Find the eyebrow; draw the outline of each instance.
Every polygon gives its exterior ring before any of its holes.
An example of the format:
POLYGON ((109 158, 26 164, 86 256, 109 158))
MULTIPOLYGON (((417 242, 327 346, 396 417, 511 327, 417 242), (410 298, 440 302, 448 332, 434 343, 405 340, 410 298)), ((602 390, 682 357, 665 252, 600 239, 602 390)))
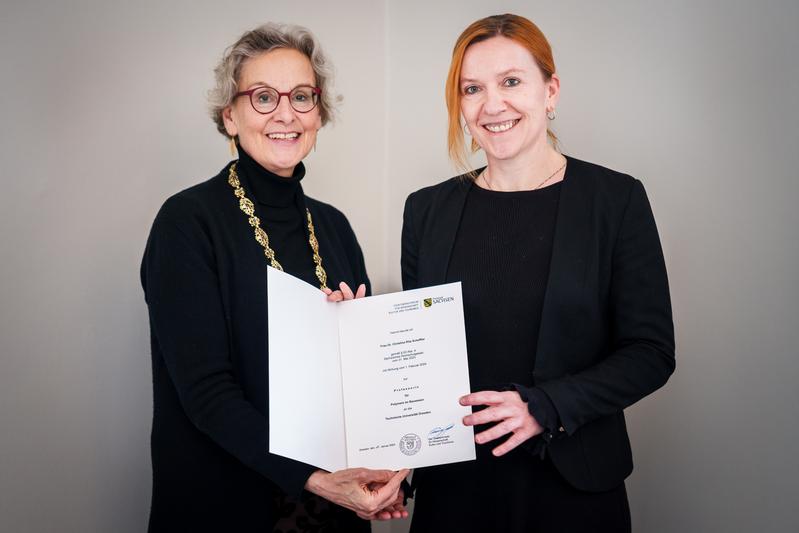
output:
MULTIPOLYGON (((523 69, 515 68, 511 68, 499 73, 498 73, 497 77, 503 77, 509 74, 514 73, 524 73, 523 69)), ((461 78, 461 83, 479 81, 474 79, 468 78, 461 78)))
MULTIPOLYGON (((279 90, 275 87, 267 83, 259 81, 257 81, 248 85, 248 90, 258 87, 267 87, 272 89, 279 90)), ((314 87, 314 83, 300 83, 291 88, 292 91, 295 87, 306 86, 314 87)))

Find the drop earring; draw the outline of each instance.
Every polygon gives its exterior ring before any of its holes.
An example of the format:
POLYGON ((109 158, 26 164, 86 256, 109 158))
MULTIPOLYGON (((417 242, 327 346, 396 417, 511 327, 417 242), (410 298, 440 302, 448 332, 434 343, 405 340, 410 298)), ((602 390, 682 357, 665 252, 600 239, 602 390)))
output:
POLYGON ((236 157, 237 153, 237 148, 235 140, 235 137, 230 137, 229 140, 229 145, 230 153, 232 157, 236 157))
POLYGON ((554 109, 548 109, 546 115, 547 117, 550 121, 555 120, 556 117, 554 109))

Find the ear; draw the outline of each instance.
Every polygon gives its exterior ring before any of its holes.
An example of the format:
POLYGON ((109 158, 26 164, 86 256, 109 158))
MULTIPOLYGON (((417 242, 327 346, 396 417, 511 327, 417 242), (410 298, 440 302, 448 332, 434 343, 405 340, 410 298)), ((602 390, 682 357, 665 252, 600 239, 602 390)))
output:
POLYGON ((547 85, 547 109, 554 109, 557 105, 559 100, 560 90, 560 81, 559 76, 555 73, 553 73, 547 85))
POLYGON ((230 137, 235 137, 238 133, 238 129, 233 117, 232 105, 227 107, 222 110, 222 116, 225 129, 230 137))

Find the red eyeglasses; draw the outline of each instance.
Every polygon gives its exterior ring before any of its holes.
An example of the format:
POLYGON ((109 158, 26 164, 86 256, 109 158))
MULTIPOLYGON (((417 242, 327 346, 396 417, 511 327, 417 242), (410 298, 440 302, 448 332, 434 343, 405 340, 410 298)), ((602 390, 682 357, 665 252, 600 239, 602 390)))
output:
POLYGON ((289 92, 280 92, 271 87, 265 86, 259 86, 249 90, 236 93, 233 97, 245 96, 249 96, 252 107, 259 113, 266 114, 273 112, 277 107, 282 96, 288 96, 291 107, 298 113, 305 113, 310 112, 317 104, 322 91, 319 88, 306 85, 301 85, 296 87, 289 92))

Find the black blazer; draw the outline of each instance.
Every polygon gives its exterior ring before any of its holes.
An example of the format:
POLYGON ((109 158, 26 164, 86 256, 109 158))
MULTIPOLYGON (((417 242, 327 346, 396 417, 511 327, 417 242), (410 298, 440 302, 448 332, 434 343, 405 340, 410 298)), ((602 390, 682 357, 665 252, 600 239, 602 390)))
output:
MULTIPOLYGON (((662 386, 675 368, 673 327, 666 269, 654 218, 641 181, 603 167, 569 157, 556 222, 551 263, 540 328, 533 382, 549 396, 559 415, 563 430, 549 445, 551 460, 564 478, 576 488, 588 491, 607 491, 622 482, 632 471, 632 457, 622 410, 662 386)), ((402 276, 404 290, 444 283, 464 203, 472 182, 460 176, 413 193, 406 200, 402 238, 402 276)))
MULTIPOLYGON (((268 395, 267 261, 228 183, 228 166, 215 177, 168 198, 154 220, 141 267, 141 279, 150 316, 154 399, 152 439, 153 492, 149 531, 266 531, 276 516, 275 495, 281 492, 297 496, 315 467, 268 453, 269 432, 268 395)), ((305 203, 311 212, 329 285, 334 288, 343 280, 353 287, 369 282, 359 244, 345 216, 333 207, 305 196, 305 203)), ((254 190, 244 173, 238 174, 249 195, 254 190)), ((314 324, 306 324, 308 333, 313 333, 314 324)))

